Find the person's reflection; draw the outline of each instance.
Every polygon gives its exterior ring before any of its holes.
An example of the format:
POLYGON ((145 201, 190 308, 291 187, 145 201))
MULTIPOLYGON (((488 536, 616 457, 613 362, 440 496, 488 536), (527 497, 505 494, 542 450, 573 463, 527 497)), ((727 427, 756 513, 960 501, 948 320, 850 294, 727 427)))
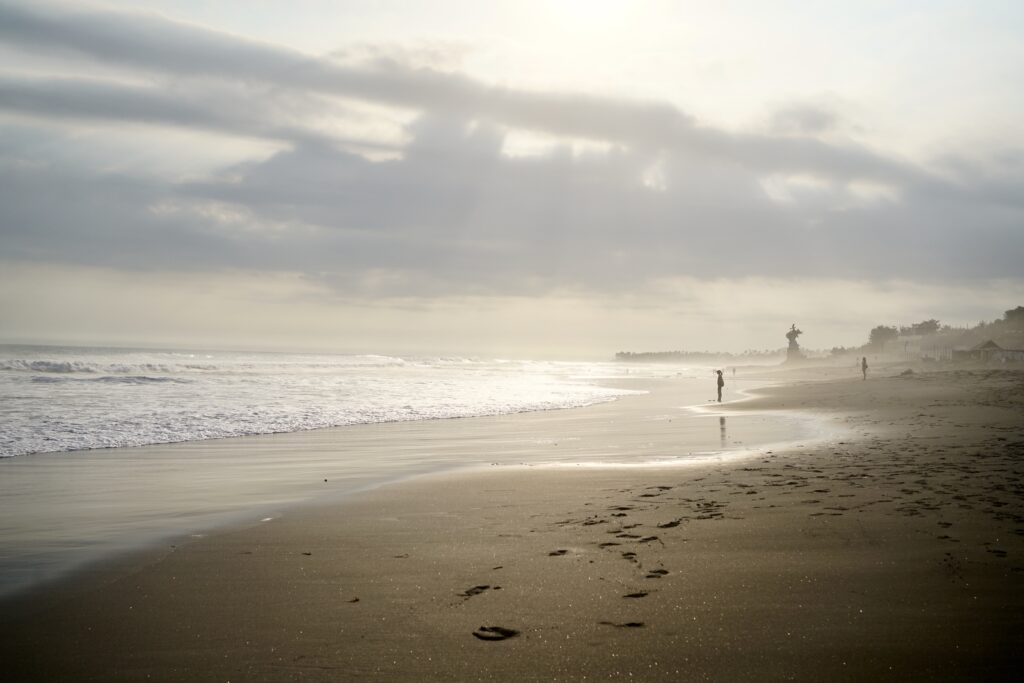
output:
POLYGON ((724 449, 726 446, 727 441, 726 426, 726 419, 723 415, 720 418, 720 431, 721 447, 724 449))

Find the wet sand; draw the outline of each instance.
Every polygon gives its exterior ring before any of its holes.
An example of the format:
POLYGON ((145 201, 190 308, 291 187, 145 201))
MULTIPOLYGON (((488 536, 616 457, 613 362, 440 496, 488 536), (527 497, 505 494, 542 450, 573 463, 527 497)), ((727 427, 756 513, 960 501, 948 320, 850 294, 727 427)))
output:
MULTIPOLYGON (((97 562, 143 547, 172 545, 220 527, 256 522, 311 500, 331 500, 421 474, 492 465, 594 462, 633 463, 688 460, 725 448, 804 437, 817 426, 816 421, 752 415, 731 418, 724 430, 719 419, 683 408, 703 401, 711 386, 701 378, 677 376, 670 379, 645 377, 617 380, 621 388, 648 392, 584 409, 533 412, 490 417, 383 423, 299 432, 127 448, 103 449, 0 459, 0 612, 6 600, 75 572, 93 571, 97 562)), ((747 380, 730 385, 728 396, 760 383, 747 380)))
MULTIPOLYGON (((882 368, 865 383, 849 369, 803 370, 757 398, 722 407, 724 417, 810 410, 839 430, 831 437, 688 466, 608 467, 504 467, 419 478, 328 504, 292 509, 277 518, 152 553, 0 620, 0 658, 13 680, 320 681, 357 680, 572 680, 632 677, 637 680, 1009 680, 1024 659, 1024 485, 1024 373, 986 370, 921 372, 900 377, 900 368, 882 368)), ((616 423, 623 443, 641 443, 650 424, 639 418, 616 423)))

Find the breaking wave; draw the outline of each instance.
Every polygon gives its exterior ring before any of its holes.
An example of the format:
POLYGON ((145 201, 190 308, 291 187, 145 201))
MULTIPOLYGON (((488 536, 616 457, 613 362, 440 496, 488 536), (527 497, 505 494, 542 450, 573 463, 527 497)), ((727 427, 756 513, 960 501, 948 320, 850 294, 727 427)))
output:
POLYGON ((132 446, 293 431, 369 423, 468 417, 580 407, 634 392, 604 387, 590 377, 612 374, 607 368, 596 370, 593 364, 495 360, 461 357, 422 357, 406 359, 384 355, 233 353, 190 354, 179 352, 88 350, 56 347, 25 353, 4 355, 0 346, 0 457, 96 448, 132 446))

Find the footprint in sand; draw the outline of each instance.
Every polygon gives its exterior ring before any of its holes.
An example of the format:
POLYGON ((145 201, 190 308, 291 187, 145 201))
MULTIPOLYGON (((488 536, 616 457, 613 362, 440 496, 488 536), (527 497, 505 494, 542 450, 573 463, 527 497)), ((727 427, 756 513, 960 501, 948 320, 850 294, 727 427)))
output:
POLYGON ((627 622, 617 623, 609 621, 600 621, 599 624, 604 625, 612 626, 618 628, 640 628, 644 627, 644 622, 627 622))
POLYGON ((518 630, 497 626, 482 626, 473 632, 473 636, 481 640, 492 641, 499 641, 518 636, 520 632, 518 630))
POLYGON ((480 594, 490 589, 492 587, 489 585, 477 585, 466 590, 458 595, 467 599, 480 594))

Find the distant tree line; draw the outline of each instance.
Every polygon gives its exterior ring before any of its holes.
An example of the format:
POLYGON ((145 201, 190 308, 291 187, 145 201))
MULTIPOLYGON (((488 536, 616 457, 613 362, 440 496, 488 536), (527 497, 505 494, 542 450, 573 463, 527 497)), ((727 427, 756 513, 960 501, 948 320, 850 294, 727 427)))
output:
MULTIPOLYGON (((930 319, 909 325, 894 326, 878 325, 870 330, 867 343, 857 347, 833 347, 831 355, 838 356, 854 353, 881 352, 887 343, 903 337, 914 337, 927 338, 932 345, 948 348, 970 346, 992 339, 1004 348, 1024 349, 1024 305, 1005 311, 1002 318, 991 322, 980 322, 973 327, 955 327, 944 325, 937 319, 930 319)), ((749 350, 739 354, 703 351, 670 351, 638 352, 621 351, 615 354, 616 361, 637 362, 660 362, 721 363, 774 360, 785 356, 785 348, 770 350, 749 350)), ((812 356, 824 356, 827 352, 808 352, 812 356)))
MULTIPOLYGON (((881 351, 887 342, 893 341, 901 337, 929 337, 933 343, 941 342, 947 346, 972 346, 978 343, 992 339, 1005 348, 1024 348, 1024 306, 1019 306, 1004 312, 1003 318, 990 322, 980 322, 973 327, 953 327, 949 325, 942 325, 939 320, 933 319, 926 320, 907 326, 890 326, 880 325, 870 329, 868 341, 860 350, 881 351)), ((833 349, 834 353, 847 349, 833 349)))

